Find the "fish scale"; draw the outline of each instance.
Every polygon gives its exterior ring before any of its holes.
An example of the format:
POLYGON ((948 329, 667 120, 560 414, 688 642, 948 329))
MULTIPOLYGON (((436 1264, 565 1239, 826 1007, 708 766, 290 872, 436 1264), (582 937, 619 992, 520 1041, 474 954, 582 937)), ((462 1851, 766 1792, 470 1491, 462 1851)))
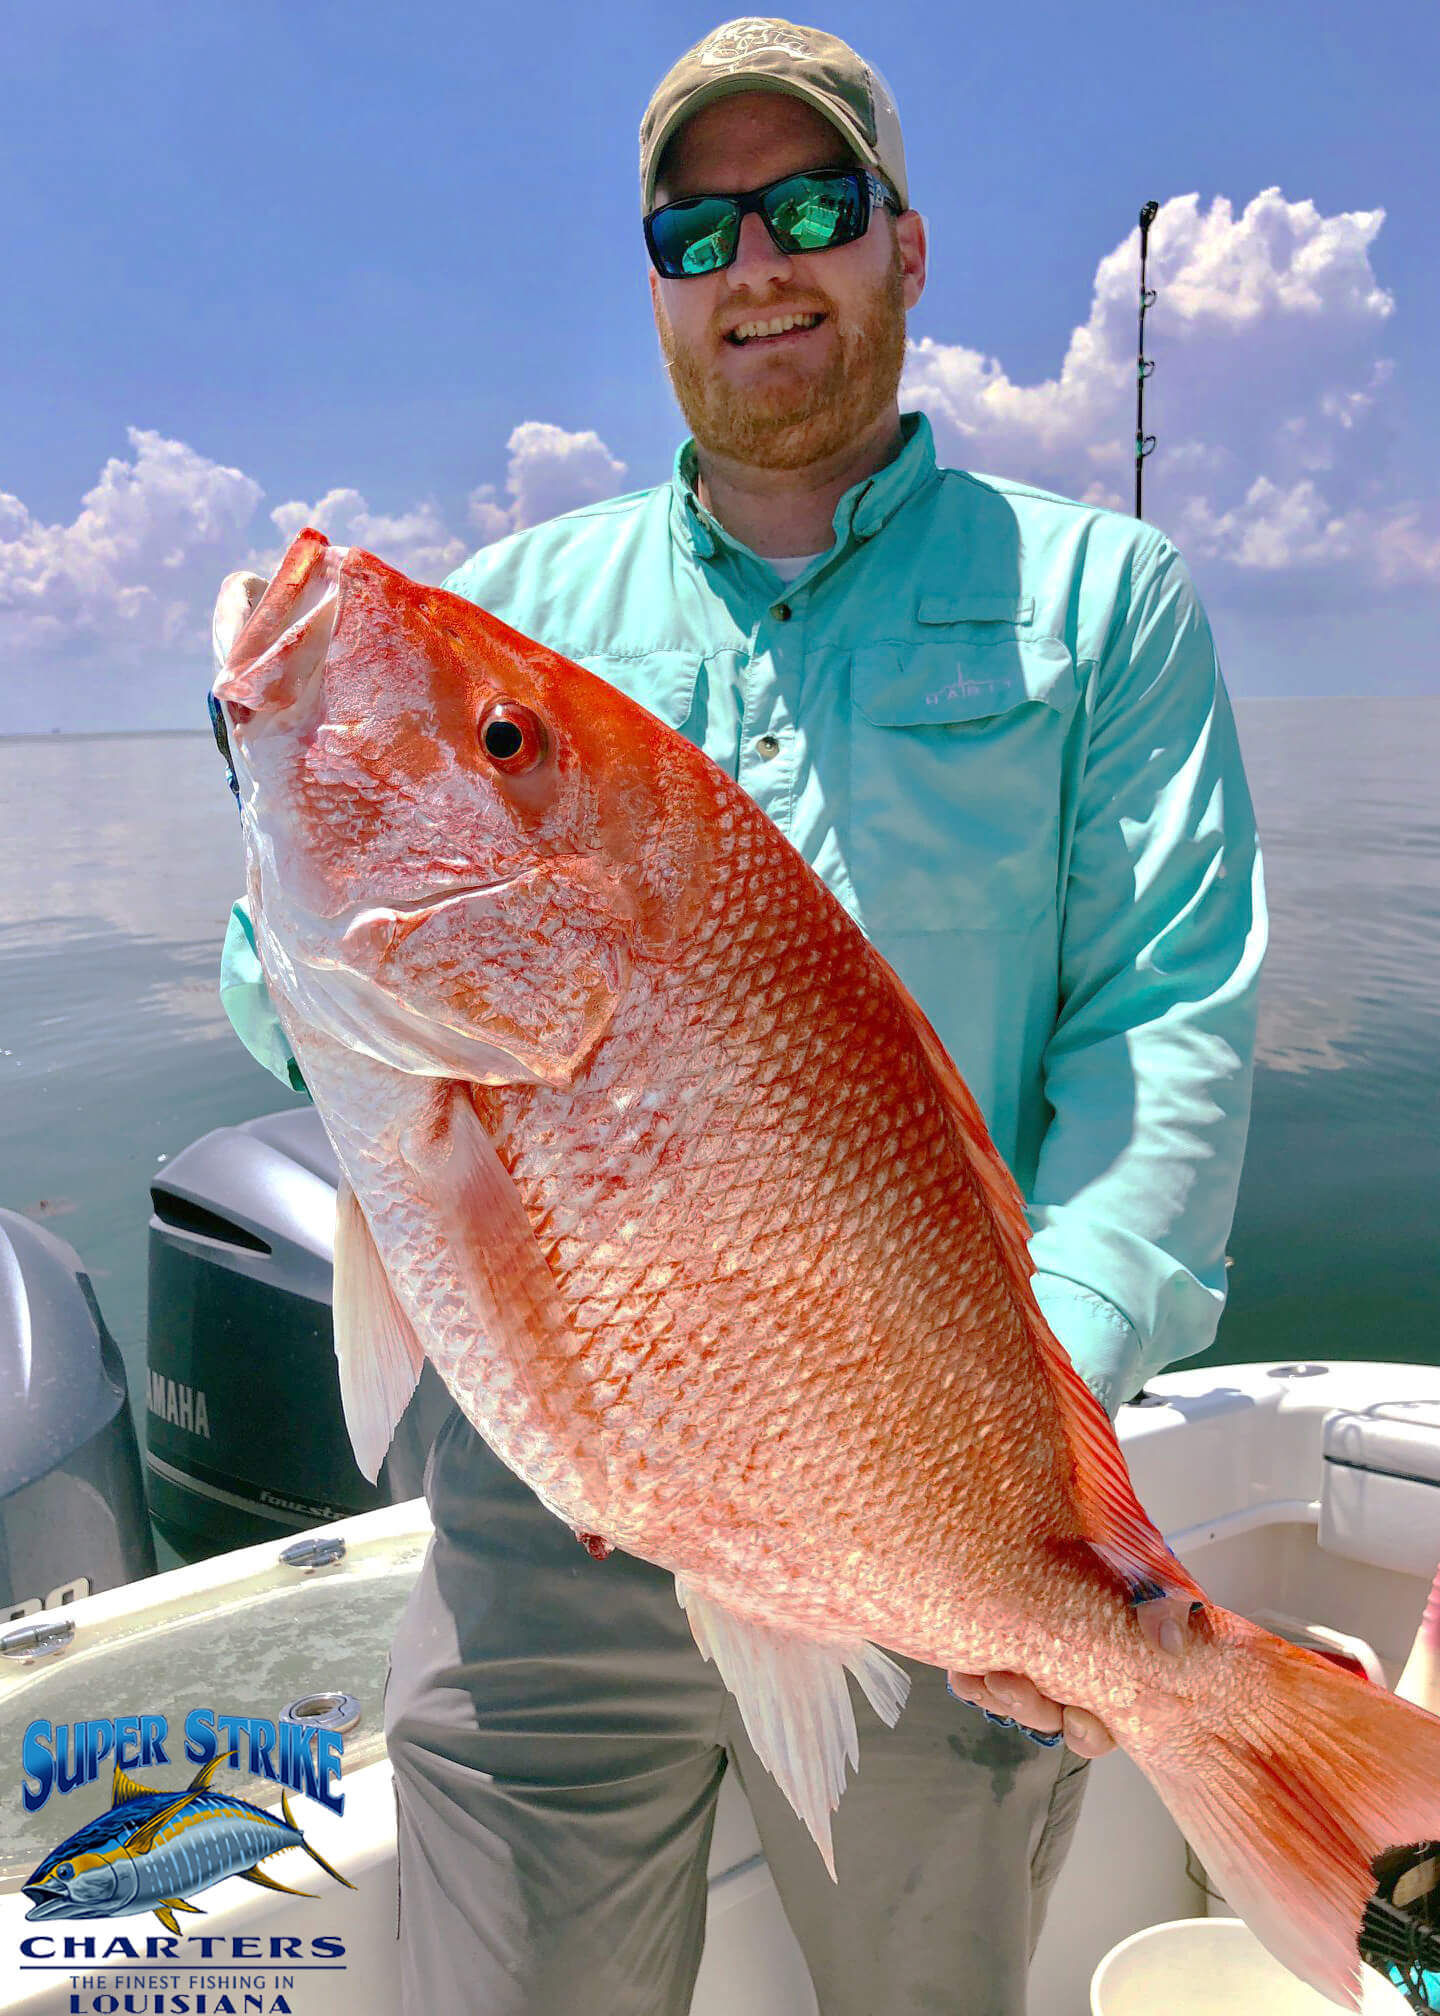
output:
POLYGON ((672 1570, 697 1643, 734 1692, 749 1735, 833 1868, 829 1820, 858 1752, 849 1675, 888 1723, 902 1712, 907 1680, 888 1653, 964 1672, 1013 1671, 1101 1719, 1147 1774, 1227 1896, 1277 1957, 1335 2001, 1357 2006, 1356 1940, 1380 1852, 1440 1836, 1440 1722, 1211 1604, 1137 1504, 1112 1427, 1046 1325, 1032 1292, 1025 1208, 971 1097, 917 1004, 777 828, 700 752, 613 689, 471 606, 305 531, 260 596, 222 589, 220 700, 239 782, 256 944, 281 1019, 338 1155, 335 1335, 347 1423, 370 1476, 428 1356, 479 1433, 596 1552, 617 1544, 672 1570), (1178 1652, 1151 1643, 1135 1612, 1160 1592, 1184 1622, 1178 1652))

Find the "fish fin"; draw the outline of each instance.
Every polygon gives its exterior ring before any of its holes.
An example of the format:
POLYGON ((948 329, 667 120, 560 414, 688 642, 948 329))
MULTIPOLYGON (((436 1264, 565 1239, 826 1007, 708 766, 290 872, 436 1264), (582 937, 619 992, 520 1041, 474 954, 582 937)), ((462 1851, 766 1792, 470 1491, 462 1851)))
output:
POLYGON ((528 1429, 544 1442, 549 1477, 541 1497, 550 1509, 584 1531, 606 1531, 609 1491, 599 1447, 599 1425, 579 1361, 582 1348, 516 1186, 479 1119, 468 1085, 453 1084, 440 1107, 402 1139, 402 1151, 436 1209, 489 1351, 485 1381, 491 1406, 504 1405, 503 1381, 511 1382, 510 1403, 521 1420, 521 1440, 528 1429), (563 1458, 565 1471, 557 1477, 552 1458, 563 1458))
POLYGON ((155 1789, 140 1784, 116 1765, 113 1770, 112 1787, 112 1807, 120 1805, 140 1796, 149 1796, 155 1789))
POLYGON ((811 1640, 740 1615, 676 1577, 677 1592, 702 1655, 713 1661, 738 1704, 750 1742, 814 1838, 832 1880, 836 1876, 829 1820, 845 1787, 846 1765, 858 1766, 858 1737, 845 1670, 853 1671, 873 1709, 889 1727, 897 1720, 909 1691, 909 1676, 886 1654, 863 1639, 827 1643, 811 1640))
POLYGON ((291 1811, 286 1790, 282 1787, 281 1794, 282 1812, 286 1822, 300 1838, 297 1843, 286 1845, 291 1846, 298 1845, 329 1875, 344 1886, 353 1889, 357 1887, 342 1875, 306 1840, 291 1811))
POLYGON ((209 1790, 214 1775, 225 1758, 226 1752, 218 1752, 215 1756, 198 1770, 187 1789, 191 1793, 209 1790))
POLYGON ((200 1908, 181 1898, 171 1898, 154 1907, 155 1914, 170 1933, 179 1937, 180 1929, 174 1915, 175 1911, 183 1911, 197 1915, 207 1915, 200 1908))
POLYGON ((138 1827, 126 1842, 124 1852, 133 1858, 147 1853, 153 1849, 161 1831, 180 1810, 190 1803, 193 1793, 188 1789, 138 1827))
POLYGON ((1226 1900, 1277 1959, 1321 1994, 1354 2009, 1361 2000, 1356 1941, 1376 1882, 1372 1862, 1391 1848, 1440 1839, 1440 1719, 1307 1650, 1286 1643, 1246 1620, 1217 1609, 1208 1620, 1231 1672, 1198 1694, 1178 1735, 1147 1744, 1143 1731, 1123 1736, 1126 1749, 1146 1772, 1226 1900))
POLYGON ((293 1895, 312 1898, 318 1894, 302 1892, 280 1883, 261 1870, 257 1866, 250 1869, 234 1872, 243 1880, 277 1891, 293 1895))
POLYGON ((1155 1595, 1181 1594, 1203 1601, 1204 1592, 1177 1560, 1138 1502, 1111 1421, 1045 1320, 1030 1284, 1035 1267, 1029 1251, 1030 1227, 1021 1192, 993 1143, 980 1108, 920 1007, 897 980, 896 987, 943 1097, 980 1198, 987 1209, 1017 1304, 1025 1317, 1059 1411, 1062 1429, 1074 1463, 1074 1490, 1083 1532, 1093 1554, 1122 1577, 1131 1601, 1146 1600, 1131 1591, 1149 1583, 1155 1595))
POLYGON ((333 1328, 343 1413, 359 1469, 374 1484, 397 1426, 414 1391, 425 1357, 409 1319, 399 1304, 356 1196, 342 1175, 337 1188, 334 1265, 333 1328))

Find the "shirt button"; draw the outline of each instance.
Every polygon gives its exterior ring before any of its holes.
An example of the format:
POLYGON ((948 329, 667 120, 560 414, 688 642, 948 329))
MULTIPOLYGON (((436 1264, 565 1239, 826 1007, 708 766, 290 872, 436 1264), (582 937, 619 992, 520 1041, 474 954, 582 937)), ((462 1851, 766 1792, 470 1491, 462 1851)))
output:
POLYGON ((779 753, 780 745, 779 738, 771 733, 765 733, 756 738, 754 745, 757 754, 764 759, 769 760, 779 753))
POLYGON ((785 622, 791 619, 792 613, 791 607, 787 602, 781 601, 771 607, 769 613, 776 621, 785 622))

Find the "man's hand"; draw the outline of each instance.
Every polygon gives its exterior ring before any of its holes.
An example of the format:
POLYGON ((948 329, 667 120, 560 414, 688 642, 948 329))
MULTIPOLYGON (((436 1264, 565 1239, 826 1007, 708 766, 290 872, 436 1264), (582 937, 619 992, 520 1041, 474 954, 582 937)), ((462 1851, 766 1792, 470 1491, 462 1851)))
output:
MULTIPOLYGON (((1030 1732, 1049 1737, 1063 1736, 1066 1746, 1081 1757, 1096 1758, 1115 1748, 1115 1740, 1096 1715, 1080 1707, 1066 1706, 1041 1693, 1027 1677, 1008 1671, 974 1674, 947 1672, 947 1684, 954 1695, 1003 1721, 1011 1721, 1030 1732)), ((1133 1606, 1143 1635, 1154 1649, 1178 1656, 1185 1644, 1191 1601, 1182 1597, 1161 1597, 1133 1606)))

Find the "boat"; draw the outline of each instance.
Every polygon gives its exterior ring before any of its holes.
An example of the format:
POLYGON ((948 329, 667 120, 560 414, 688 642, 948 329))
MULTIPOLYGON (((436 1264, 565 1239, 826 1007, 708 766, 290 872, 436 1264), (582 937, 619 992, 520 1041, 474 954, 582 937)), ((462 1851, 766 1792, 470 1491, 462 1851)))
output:
MULTIPOLYGON (((154 1916, 31 1923, 21 1885, 58 1840, 110 1803, 108 1759, 83 1790, 25 1812, 14 1778, 0 1789, 8 1819, 0 1849, 0 2010, 11 2016, 128 2006, 107 1983, 253 1973, 257 1999, 292 1977, 291 2006, 309 2016, 389 2016, 398 2006, 394 1803, 380 1717, 387 1644, 429 1538, 426 1503, 406 1488, 427 1429, 417 1417, 384 1501, 349 1511, 338 1466, 319 1497, 292 1449, 293 1475, 230 1437, 223 1358, 240 1350, 233 1324, 204 1344, 203 1310, 224 1309, 229 1276, 268 1314, 270 1350, 309 1338, 287 1381, 318 1416, 329 1342, 323 1317, 332 1170, 314 1114, 294 1110, 197 1143, 157 1178, 152 1240, 151 1402, 156 1377, 190 1389, 189 1426, 178 1398, 150 1467, 172 1534, 213 1537, 222 1508, 250 1521, 250 1544, 29 1613, 0 1633, 0 1756, 12 1773, 27 1732, 146 1712, 174 1731, 164 1770, 140 1771, 145 1784, 180 1787, 191 1775, 179 1737, 190 1714, 229 1715, 297 1728, 315 1756, 340 1756, 343 1813, 328 1808, 301 1772, 296 1816, 307 1840, 353 1890, 290 1858, 278 1878, 315 1895, 283 1895, 231 1878, 201 1893, 201 1916, 180 1922, 185 1965, 157 1974, 154 1916), (307 1500, 341 1516, 307 1519, 307 1500), (201 1392, 210 1435, 197 1432, 201 1392)), ((1140 1500, 1212 1598, 1391 1686, 1410 1652, 1440 1554, 1440 1369, 1402 1362, 1292 1362, 1181 1369, 1154 1378, 1116 1423, 1140 1500)), ((1097 1761, 1031 1971, 1030 2006, 1051 2016, 1217 2016, 1330 2007, 1277 1970, 1228 1910, 1143 1775, 1119 1752, 1097 1761)), ((815 2016, 815 1999, 734 1777, 724 1781, 710 1859, 707 1943, 692 2016, 815 2016)), ((1434 1856, 1406 1865, 1408 1921, 1432 1938, 1439 1871, 1434 1856)), ((278 1810, 277 1784, 247 1770, 221 1774, 225 1791, 278 1810)), ((1367 2011, 1405 2011, 1399 1988, 1366 1969, 1367 2011)))

